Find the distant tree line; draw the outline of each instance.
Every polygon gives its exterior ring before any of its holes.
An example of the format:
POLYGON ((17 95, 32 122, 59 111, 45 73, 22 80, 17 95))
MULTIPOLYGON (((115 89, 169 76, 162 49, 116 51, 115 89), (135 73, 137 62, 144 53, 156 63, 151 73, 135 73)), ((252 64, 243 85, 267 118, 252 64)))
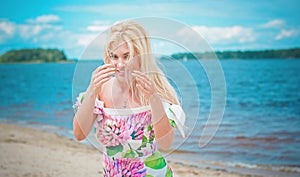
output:
POLYGON ((46 49, 38 48, 36 49, 30 49, 12 50, 7 52, 0 56, 0 63, 6 63, 25 62, 52 62, 65 61, 68 59, 62 50, 54 49, 46 49))
MULTIPOLYGON (((177 59, 207 59, 216 58, 216 56, 220 59, 265 59, 286 58, 300 58, 300 48, 293 48, 291 49, 270 50, 246 51, 228 51, 220 52, 222 51, 212 52, 207 52, 199 53, 201 52, 187 53, 176 53, 171 55, 172 58, 177 59)), ((168 58, 165 56, 160 59, 168 58)))

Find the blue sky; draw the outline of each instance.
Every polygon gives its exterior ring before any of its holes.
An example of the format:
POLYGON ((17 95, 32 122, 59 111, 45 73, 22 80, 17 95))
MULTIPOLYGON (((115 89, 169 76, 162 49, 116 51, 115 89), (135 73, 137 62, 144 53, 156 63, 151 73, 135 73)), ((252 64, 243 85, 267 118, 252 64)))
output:
MULTIPOLYGON (((189 1, 159 1, 153 0, 148 2, 136 1, 123 2, 113 1, 72 0, 50 1, 31 0, 31 1, 12 0, 10 1, 2 1, 0 8, 0 54, 11 49, 30 48, 38 47, 63 49, 69 58, 79 58, 85 48, 95 37, 117 21, 132 18, 151 16, 173 19, 185 24, 200 34, 209 43, 213 50, 248 50, 271 49, 300 47, 300 14, 298 8, 300 4, 299 0, 264 0, 242 1, 238 0, 216 1, 209 0, 189 1)), ((167 48, 166 53, 177 52, 175 48, 173 49, 167 48)), ((163 44, 156 42, 154 44, 162 47, 155 47, 163 50, 163 44)))

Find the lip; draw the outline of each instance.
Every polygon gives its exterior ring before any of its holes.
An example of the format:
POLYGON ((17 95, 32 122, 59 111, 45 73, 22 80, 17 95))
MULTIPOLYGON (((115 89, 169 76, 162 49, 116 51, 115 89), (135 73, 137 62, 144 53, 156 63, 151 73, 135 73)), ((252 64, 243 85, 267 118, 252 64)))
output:
POLYGON ((125 71, 123 70, 117 70, 118 75, 120 76, 124 76, 125 75, 125 71))

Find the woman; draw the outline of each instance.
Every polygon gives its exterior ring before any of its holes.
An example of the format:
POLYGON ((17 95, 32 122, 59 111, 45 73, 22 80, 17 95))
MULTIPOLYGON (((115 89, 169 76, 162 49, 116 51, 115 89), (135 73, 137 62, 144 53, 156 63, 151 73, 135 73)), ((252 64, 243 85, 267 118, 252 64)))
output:
POLYGON ((150 41, 143 27, 137 23, 132 21, 124 21, 111 27, 109 38, 106 45, 104 60, 105 64, 97 68, 92 74, 90 83, 85 93, 79 96, 75 105, 76 113, 74 117, 73 124, 74 134, 77 140, 84 140, 89 133, 96 120, 96 138, 104 145, 103 160, 104 176, 110 177, 115 176, 173 176, 172 170, 167 164, 164 158, 157 149, 157 143, 161 149, 166 150, 170 148, 174 137, 174 127, 177 127, 183 134, 183 127, 185 116, 179 104, 176 93, 162 72, 157 65, 151 53, 151 48, 150 41))

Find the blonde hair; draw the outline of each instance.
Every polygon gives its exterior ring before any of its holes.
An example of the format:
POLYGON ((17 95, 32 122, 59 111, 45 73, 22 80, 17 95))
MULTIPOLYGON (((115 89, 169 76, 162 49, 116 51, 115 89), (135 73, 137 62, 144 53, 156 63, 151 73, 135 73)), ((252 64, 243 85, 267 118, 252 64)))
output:
MULTIPOLYGON (((110 49, 112 43, 117 42, 124 42, 127 44, 129 51, 129 56, 131 60, 135 55, 139 55, 138 59, 140 64, 140 71, 146 74, 150 78, 154 81, 156 88, 158 92, 162 97, 162 98, 171 103, 175 104, 179 104, 178 98, 176 93, 174 89, 170 84, 164 74, 158 66, 155 59, 152 54, 150 40, 146 33, 145 29, 139 24, 133 21, 124 21, 114 25, 110 28, 110 32, 108 40, 107 40, 105 53, 104 60, 105 63, 110 63, 109 53, 110 49)), ((139 99, 141 104, 146 105, 148 102, 140 92, 136 88, 131 85, 130 87, 132 91, 134 96, 139 99)))

